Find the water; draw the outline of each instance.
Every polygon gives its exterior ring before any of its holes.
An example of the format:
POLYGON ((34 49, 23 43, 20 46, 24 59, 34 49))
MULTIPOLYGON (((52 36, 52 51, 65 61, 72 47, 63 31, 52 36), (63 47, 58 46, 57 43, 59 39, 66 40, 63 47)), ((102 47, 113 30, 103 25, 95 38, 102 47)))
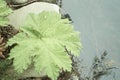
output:
MULTIPOLYGON (((83 46, 83 48, 81 52, 80 57, 82 59, 84 59, 84 64, 88 66, 90 66, 92 62, 94 56, 96 55, 98 56, 102 54, 105 50, 109 53, 108 57, 114 61, 114 65, 120 68, 120 0, 63 0, 63 4, 62 7, 65 11, 65 12, 69 13, 74 23, 73 24, 75 27, 75 29, 80 31, 81 33, 81 39, 83 46)), ((115 70, 116 76, 116 80, 120 80, 120 70, 115 70)), ((114 79, 110 76, 104 77, 100 79, 102 80, 112 80, 114 79)))

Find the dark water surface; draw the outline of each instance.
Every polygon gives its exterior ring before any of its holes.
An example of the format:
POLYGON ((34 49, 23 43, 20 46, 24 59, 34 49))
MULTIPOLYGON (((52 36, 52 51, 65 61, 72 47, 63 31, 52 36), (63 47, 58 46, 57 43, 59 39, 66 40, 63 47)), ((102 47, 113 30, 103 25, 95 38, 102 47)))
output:
MULTIPOLYGON (((120 68, 120 0, 63 0, 63 4, 62 8, 68 13, 69 13, 74 23, 75 29, 80 31, 81 33, 81 39, 83 46, 83 48, 81 52, 80 57, 82 59, 84 59, 84 64, 88 66, 90 66, 92 62, 94 56, 98 55, 98 56, 102 54, 105 50, 109 53, 108 56, 108 57, 114 61, 114 65, 120 68)), ((120 70, 115 70, 116 76, 116 80, 120 80, 120 70)), ((114 79, 110 76, 105 77, 101 78, 101 80, 112 80, 114 79)))

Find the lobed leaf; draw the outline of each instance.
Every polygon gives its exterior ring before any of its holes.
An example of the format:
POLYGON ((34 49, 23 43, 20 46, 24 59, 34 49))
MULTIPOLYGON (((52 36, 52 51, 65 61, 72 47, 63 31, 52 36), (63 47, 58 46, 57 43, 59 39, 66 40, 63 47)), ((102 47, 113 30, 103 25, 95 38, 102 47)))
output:
POLYGON ((10 59, 14 58, 14 62, 13 64, 15 68, 18 72, 23 72, 23 70, 27 69, 29 65, 30 65, 32 61, 34 62, 35 70, 40 73, 42 71, 43 71, 53 80, 57 80, 57 78, 61 69, 69 71, 71 71, 72 63, 72 62, 69 55, 66 53, 65 48, 66 47, 70 52, 71 50, 72 54, 76 56, 79 55, 79 50, 81 49, 81 45, 78 32, 74 31, 73 27, 67 19, 61 19, 61 15, 55 12, 43 12, 39 14, 29 14, 24 25, 21 28, 22 32, 18 34, 12 38, 8 41, 8 45, 11 45, 15 43, 19 44, 15 47, 15 48, 11 50, 9 59, 10 59))
POLYGON ((12 11, 7 5, 5 1, 6 0, 0 0, 0 26, 6 26, 8 24, 8 20, 7 17, 12 11))
POLYGON ((9 20, 5 17, 0 17, 0 26, 6 26, 7 25, 9 20))

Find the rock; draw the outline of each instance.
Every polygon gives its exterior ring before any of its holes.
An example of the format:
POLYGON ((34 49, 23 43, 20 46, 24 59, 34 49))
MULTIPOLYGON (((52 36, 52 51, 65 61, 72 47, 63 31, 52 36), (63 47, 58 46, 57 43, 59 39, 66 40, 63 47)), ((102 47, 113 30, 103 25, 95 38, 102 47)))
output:
POLYGON ((35 2, 31 4, 30 4, 19 9, 14 11, 13 13, 8 16, 9 21, 10 20, 9 24, 13 25, 14 27, 18 28, 24 24, 26 17, 29 13, 33 13, 37 14, 43 11, 55 11, 59 13, 59 7, 57 5, 44 2, 35 2))
POLYGON ((24 3, 28 1, 29 0, 12 0, 13 3, 18 4, 24 3))

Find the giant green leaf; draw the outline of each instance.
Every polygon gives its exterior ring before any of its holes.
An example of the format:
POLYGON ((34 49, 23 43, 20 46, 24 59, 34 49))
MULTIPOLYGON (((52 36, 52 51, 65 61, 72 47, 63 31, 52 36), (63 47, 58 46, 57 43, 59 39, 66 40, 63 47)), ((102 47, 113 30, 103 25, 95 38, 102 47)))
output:
POLYGON ((6 16, 10 14, 12 11, 7 5, 5 1, 6 0, 0 0, 0 26, 4 26, 8 24, 8 20, 6 16))
POLYGON ((72 64, 71 66, 72 61, 71 61, 70 57, 65 50, 65 46, 69 52, 70 50, 72 54, 76 56, 79 55, 79 51, 81 48, 81 44, 79 36, 79 32, 75 31, 74 31, 73 27, 68 19, 61 19, 61 15, 55 12, 43 12, 39 14, 29 14, 24 25, 20 28, 22 31, 23 32, 19 33, 8 41, 8 45, 13 45, 11 44, 17 43, 18 45, 11 50, 10 55, 10 59, 14 58, 14 62, 13 64, 15 68, 18 72, 23 72, 23 70, 27 69, 29 65, 30 65, 32 61, 34 62, 35 70, 38 72, 44 71, 52 80, 57 80, 57 76, 58 76, 61 69, 69 71, 71 71, 72 64))

